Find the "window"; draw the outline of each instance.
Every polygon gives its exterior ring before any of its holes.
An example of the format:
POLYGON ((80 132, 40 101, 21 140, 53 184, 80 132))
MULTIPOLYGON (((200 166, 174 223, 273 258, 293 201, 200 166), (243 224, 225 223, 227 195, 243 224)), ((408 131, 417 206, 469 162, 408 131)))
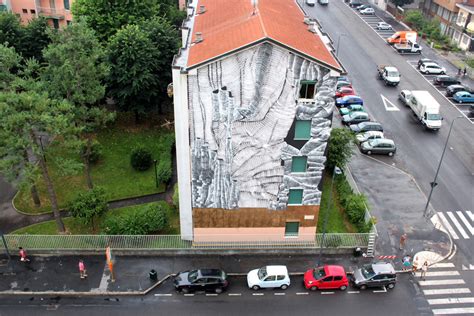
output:
POLYGON ((299 222, 287 222, 285 226, 285 237, 289 237, 298 236, 299 228, 299 222))
POLYGON ((340 281, 344 278, 341 276, 335 276, 334 279, 334 281, 340 281))
POLYGON ((54 19, 52 20, 53 22, 54 29, 59 29, 59 21, 58 19, 54 19))
POLYGON ((297 120, 295 126, 295 140, 309 140, 311 137, 311 120, 297 120))
POLYGON ((64 0, 64 7, 66 10, 70 10, 70 5, 69 0, 64 0))
POLYGON ((28 10, 26 9, 22 9, 23 14, 24 13, 28 13, 28 10))
POLYGON ((32 14, 36 14, 36 11, 33 9, 31 9, 30 12, 32 14))
POLYGON ((307 164, 307 157, 305 156, 294 156, 296 157, 292 157, 292 161, 291 172, 306 172, 307 164))
POLYGON ((373 280, 382 280, 386 277, 383 275, 375 275, 377 276, 373 277, 373 280))
POLYGON ((285 276, 283 275, 278 275, 277 278, 278 281, 284 280, 285 278, 285 276))
POLYGON ((263 281, 275 281, 276 280, 276 276, 269 276, 263 281))
POLYGON ((289 191, 288 204, 291 205, 300 205, 302 204, 303 194, 303 189, 290 189, 289 191))
POLYGON ((299 98, 308 99, 314 99, 316 81, 312 80, 303 80, 299 83, 301 84, 299 95, 299 98))
POLYGON ((325 278, 321 281, 325 282, 329 282, 333 281, 333 277, 331 276, 329 276, 325 278))

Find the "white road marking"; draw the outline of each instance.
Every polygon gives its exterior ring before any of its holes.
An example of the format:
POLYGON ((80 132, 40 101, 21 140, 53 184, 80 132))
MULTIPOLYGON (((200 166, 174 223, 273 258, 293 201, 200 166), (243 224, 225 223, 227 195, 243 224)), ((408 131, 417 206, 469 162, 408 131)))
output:
POLYGON ((452 263, 448 262, 446 263, 437 263, 430 266, 430 268, 453 268, 456 266, 452 263))
POLYGON ((275 296, 282 296, 286 295, 286 293, 274 293, 275 296))
POLYGON ((207 293, 206 296, 218 296, 218 294, 212 293, 207 293))
POLYGON ((427 300, 430 305, 435 305, 454 304, 473 303, 474 303, 474 297, 462 297, 460 298, 453 298, 433 299, 429 299, 427 300))
POLYGON ((449 232, 451 235, 453 239, 459 239, 458 235, 456 233, 453 228, 447 220, 443 213, 441 212, 437 212, 438 216, 442 221, 445 227, 449 232))
POLYGON ((442 285, 454 285, 465 284, 465 281, 462 279, 447 279, 443 280, 437 280, 423 281, 419 281, 420 286, 442 285))
POLYGON ((265 294, 263 293, 252 293, 253 296, 262 296, 265 294))
POLYGON ((470 289, 468 288, 450 288, 448 289, 441 289, 427 290, 423 290, 424 295, 435 295, 454 294, 462 294, 471 293, 470 289))
POLYGON ((458 271, 436 271, 434 272, 428 272, 427 271, 426 276, 456 276, 460 275, 458 271))
POLYGON ((396 106, 384 96, 381 93, 380 97, 381 96, 384 106, 387 112, 388 111, 400 111, 400 109, 396 106))
POLYGON ((465 225, 471 234, 472 235, 474 235, 474 228, 469 222, 462 212, 460 211, 456 211, 457 214, 461 220, 465 225))
POLYGON ((383 287, 383 290, 374 290, 373 293, 386 293, 387 291, 386 287, 383 287))
POLYGON ((296 295, 307 295, 310 293, 306 292, 297 292, 296 295))
POLYGON ((191 297, 195 295, 196 294, 184 294, 184 296, 189 297, 191 297))
POLYGON ((455 225, 461 234, 465 239, 469 239, 469 237, 452 212, 447 212, 448 216, 450 217, 452 221, 455 225))
POLYGON ((335 294, 335 292, 321 292, 322 295, 328 295, 335 294))
POLYGON ((157 297, 160 296, 167 296, 168 297, 173 295, 171 294, 155 294, 153 295, 157 297))
POLYGON ((465 308, 458 308, 438 309, 433 309, 432 311, 434 315, 444 315, 463 314, 470 314, 474 313, 474 307, 467 307, 465 308))
POLYGON ((472 212, 468 210, 467 212, 466 210, 466 212, 470 218, 470 220, 474 222, 474 214, 472 212))
POLYGON ((357 294, 361 292, 357 291, 349 291, 346 293, 351 294, 357 294))
POLYGON ((228 293, 228 296, 240 296, 243 294, 239 293, 228 293))

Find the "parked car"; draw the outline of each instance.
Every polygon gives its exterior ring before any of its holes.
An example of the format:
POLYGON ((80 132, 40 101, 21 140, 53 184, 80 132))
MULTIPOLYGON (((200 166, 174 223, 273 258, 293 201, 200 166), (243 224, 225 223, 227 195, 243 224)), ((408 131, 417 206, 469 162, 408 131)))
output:
POLYGON ((339 107, 344 107, 348 106, 352 104, 359 104, 363 105, 363 99, 358 96, 352 95, 348 95, 350 96, 345 96, 341 98, 337 98, 335 102, 336 106, 339 107))
POLYGON ((433 80, 434 85, 445 86, 445 87, 447 86, 456 84, 460 84, 460 82, 457 78, 446 75, 438 75, 440 76, 436 76, 433 80))
POLYGON ((360 9, 360 14, 363 15, 375 15, 375 10, 373 8, 369 7, 361 10, 360 9))
POLYGON ((365 112, 364 108, 362 105, 358 104, 352 104, 344 108, 340 108, 339 111, 341 115, 346 115, 352 112, 358 111, 365 112))
POLYGON ((446 72, 445 68, 440 66, 437 64, 433 62, 424 62, 426 63, 422 63, 420 67, 420 72, 424 74, 445 74, 446 72))
POLYGON ((349 78, 346 76, 339 76, 337 79, 337 81, 341 81, 350 82, 349 78))
POLYGON ((174 285, 176 290, 181 292, 186 293, 197 291, 212 291, 216 293, 221 293, 228 287, 229 283, 227 280, 227 276, 225 272, 221 270, 217 269, 198 269, 194 270, 181 272, 175 277, 174 281, 174 285))
POLYGON ((368 113, 360 111, 356 111, 345 115, 342 118, 342 123, 348 125, 352 124, 356 124, 362 122, 370 121, 370 119, 368 113))
POLYGON ((354 286, 363 290, 369 287, 387 287, 388 289, 392 289, 395 287, 397 279, 395 270, 392 264, 383 262, 381 263, 368 264, 354 271, 351 277, 351 282, 354 286))
POLYGON ((466 91, 460 91, 456 93, 455 93, 453 97, 454 100, 459 103, 470 103, 474 102, 474 95, 466 91))
POLYGON ((381 124, 377 122, 370 121, 368 122, 364 122, 357 124, 353 124, 349 126, 350 130, 356 133, 360 133, 368 131, 378 131, 383 132, 383 128, 381 124))
POLYGON ((351 83, 347 81, 338 81, 336 84, 336 89, 340 89, 339 88, 347 86, 348 87, 352 87, 351 83))
POLYGON ((386 154, 390 156, 394 155, 396 151, 396 147, 394 142, 393 141, 393 140, 383 138, 381 139, 374 139, 363 142, 360 146, 360 151, 365 154, 369 155, 374 154, 386 154))
POLYGON ((463 85, 455 84, 456 85, 451 85, 446 88, 446 93, 444 94, 448 97, 452 97, 455 93, 462 91, 466 91, 472 93, 474 93, 474 91, 470 88, 463 85))
POLYGON ((364 4, 358 6, 357 5, 356 10, 360 10, 358 11, 365 9, 365 8, 369 8, 371 6, 364 4))
POLYGON ((383 132, 377 131, 368 131, 366 132, 357 134, 356 137, 356 139, 358 143, 362 143, 369 140, 374 139, 379 139, 384 138, 384 136, 383 132))
POLYGON ((316 0, 306 0, 306 4, 309 6, 314 6, 316 2, 316 0))
POLYGON ((363 4, 360 0, 350 0, 349 5, 351 7, 355 8, 363 4))
POLYGON ((290 280, 288 272, 287 267, 282 265, 270 265, 261 268, 250 271, 247 275, 247 281, 248 287, 254 290, 258 290, 261 288, 280 288, 284 290, 290 286, 290 280))
POLYGON ((392 26, 389 24, 385 22, 379 22, 376 27, 377 30, 392 30, 392 26))
POLYGON ((349 282, 344 269, 342 266, 334 265, 325 265, 325 266, 312 269, 308 270, 304 275, 304 284, 305 288, 314 291, 320 289, 335 289, 346 290, 348 286, 349 282))
POLYGON ((421 65, 425 63, 436 63, 432 60, 427 58, 423 58, 419 59, 417 64, 417 68, 420 69, 421 65))
POLYGON ((353 88, 345 86, 340 88, 336 91, 335 96, 336 98, 340 98, 349 95, 355 95, 355 90, 353 88))

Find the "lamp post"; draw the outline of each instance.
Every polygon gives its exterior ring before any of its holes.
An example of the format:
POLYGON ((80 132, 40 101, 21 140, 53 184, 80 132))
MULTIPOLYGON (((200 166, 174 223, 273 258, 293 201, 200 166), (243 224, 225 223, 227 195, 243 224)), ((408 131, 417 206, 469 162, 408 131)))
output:
POLYGON ((338 36, 336 48, 336 57, 338 56, 339 48, 340 40, 341 36, 346 36, 346 34, 344 33, 340 33, 338 36))
POLYGON ((435 174, 433 182, 430 183, 431 188, 430 191, 424 210, 423 215, 423 217, 426 217, 428 208, 429 206, 432 195, 434 189, 437 185, 437 179, 442 163, 448 143, 452 130, 454 124, 457 119, 463 118, 463 116, 458 116, 451 122, 449 131, 447 136, 442 154, 435 174))
POLYGON ((157 161, 155 158, 154 163, 154 167, 155 179, 156 187, 157 189, 159 185, 158 183, 157 168, 157 161))
POLYGON ((0 234, 5 250, 8 260, 8 264, 10 271, 11 273, 13 269, 12 267, 11 260, 11 256, 4 236, 3 231, 0 230, 0 234))
POLYGON ((332 195, 334 180, 336 174, 338 175, 342 173, 341 169, 339 167, 335 166, 333 171, 330 189, 328 206, 324 217, 323 226, 323 233, 320 248, 320 250, 317 267, 321 265, 322 253, 324 247, 326 234, 326 228, 329 216, 329 213, 331 209, 332 203, 332 195))

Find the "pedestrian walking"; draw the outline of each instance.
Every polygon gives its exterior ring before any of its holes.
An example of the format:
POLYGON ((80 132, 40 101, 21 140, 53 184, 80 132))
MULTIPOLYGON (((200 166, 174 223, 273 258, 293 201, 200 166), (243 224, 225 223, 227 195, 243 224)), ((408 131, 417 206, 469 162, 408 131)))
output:
POLYGON ((79 260, 79 264, 78 265, 80 274, 80 278, 82 279, 87 278, 87 275, 85 265, 83 261, 84 260, 79 260))
POLYGON ((400 250, 404 249, 405 244, 407 239, 407 235, 405 232, 400 238, 400 243, 399 248, 400 250))
POLYGON ((420 278, 424 280, 423 281, 425 280, 427 271, 428 269, 428 261, 425 261, 422 266, 421 269, 421 274, 420 278))
POLYGON ((463 71, 463 75, 465 78, 467 71, 467 67, 465 67, 463 71))
POLYGON ((23 262, 30 262, 30 259, 27 258, 27 254, 25 250, 21 247, 19 247, 19 251, 20 261, 23 262))
POLYGON ((458 74, 457 72, 458 77, 460 77, 462 73, 462 69, 460 68, 458 68, 458 74))
POLYGON ((411 257, 407 255, 403 259, 402 266, 403 264, 403 271, 409 271, 411 266, 410 259, 411 261, 411 257))

